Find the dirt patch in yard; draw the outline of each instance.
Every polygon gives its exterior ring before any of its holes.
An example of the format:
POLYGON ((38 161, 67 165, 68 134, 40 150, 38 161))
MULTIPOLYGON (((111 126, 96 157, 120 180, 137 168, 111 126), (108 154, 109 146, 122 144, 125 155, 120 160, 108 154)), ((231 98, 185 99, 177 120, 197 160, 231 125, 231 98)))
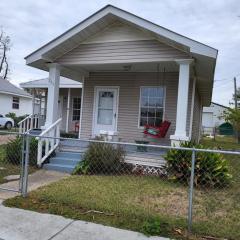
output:
POLYGON ((16 138, 16 135, 8 134, 10 135, 0 135, 0 145, 2 145, 6 144, 10 141, 16 138))

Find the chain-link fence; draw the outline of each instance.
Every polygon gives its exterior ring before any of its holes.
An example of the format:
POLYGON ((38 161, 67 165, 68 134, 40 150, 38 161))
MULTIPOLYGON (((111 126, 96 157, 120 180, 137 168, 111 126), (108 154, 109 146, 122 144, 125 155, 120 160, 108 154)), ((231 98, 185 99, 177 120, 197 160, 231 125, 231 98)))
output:
MULTIPOLYGON (((198 235, 222 237, 230 239, 240 239, 240 200, 240 153, 231 151, 209 150, 200 145, 194 147, 190 142, 180 147, 161 146, 157 145, 116 142, 104 142, 100 139, 88 140, 57 138, 59 142, 58 148, 52 152, 42 165, 44 169, 73 173, 71 176, 45 187, 30 195, 31 201, 42 209, 47 208, 50 212, 84 220, 92 221, 108 225, 130 229, 156 235, 163 235, 173 231, 177 234, 187 234, 191 232, 198 235)), ((35 135, 27 135, 27 149, 25 158, 31 167, 36 165, 39 145, 35 135)), ((43 137, 41 146, 42 155, 46 154, 46 142, 50 145, 54 137, 43 137)))
POLYGON ((26 135, 15 132, 7 131, 0 131, 0 191, 7 191, 21 193, 26 195, 27 190, 26 187, 27 185, 28 165, 25 164, 29 154, 28 155, 29 144, 27 140, 26 135))

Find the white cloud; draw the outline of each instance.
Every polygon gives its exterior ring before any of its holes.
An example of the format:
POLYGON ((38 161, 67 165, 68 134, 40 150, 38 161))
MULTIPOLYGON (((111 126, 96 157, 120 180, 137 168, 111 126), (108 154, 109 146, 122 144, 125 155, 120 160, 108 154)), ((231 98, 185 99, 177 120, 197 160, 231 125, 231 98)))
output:
MULTIPOLYGON (((100 0, 90 0, 86 1, 72 0, 67 0, 63 1, 57 0, 44 0, 38 1, 26 0, 22 1, 14 0, 0 0, 0 24, 10 36, 12 41, 12 47, 10 55, 11 77, 14 83, 18 83, 31 79, 48 76, 45 72, 25 66, 24 57, 39 47, 68 29, 101 8, 105 5, 110 3, 172 30, 209 45, 219 50, 215 79, 222 79, 226 78, 230 81, 217 82, 214 89, 213 100, 223 104, 227 104, 231 98, 233 88, 232 77, 240 72, 239 62, 240 54, 239 48, 240 39, 240 0, 231 0, 227 1, 223 0, 200 0, 196 1, 186 0, 147 0, 114 0, 110 1, 100 0)), ((240 85, 240 78, 238 82, 240 85)))

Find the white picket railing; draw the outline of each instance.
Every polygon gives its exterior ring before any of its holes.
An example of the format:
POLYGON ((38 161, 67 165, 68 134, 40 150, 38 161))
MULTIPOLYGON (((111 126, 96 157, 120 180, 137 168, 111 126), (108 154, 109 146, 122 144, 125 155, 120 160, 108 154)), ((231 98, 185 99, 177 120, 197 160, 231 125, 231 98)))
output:
POLYGON ((18 123, 19 127, 19 132, 20 134, 25 133, 32 129, 37 128, 39 128, 39 116, 36 114, 32 114, 28 116, 24 119, 18 123))
POLYGON ((60 129, 60 125, 62 120, 61 118, 59 119, 40 134, 39 137, 35 138, 38 140, 38 148, 37 163, 39 167, 42 165, 42 164, 50 155, 58 146, 59 145, 60 129))

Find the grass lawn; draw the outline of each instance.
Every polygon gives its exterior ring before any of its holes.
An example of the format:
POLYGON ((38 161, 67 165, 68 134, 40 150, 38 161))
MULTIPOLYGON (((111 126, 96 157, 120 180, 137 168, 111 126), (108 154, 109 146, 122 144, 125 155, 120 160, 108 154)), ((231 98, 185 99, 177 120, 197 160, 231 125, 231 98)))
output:
MULTIPOLYGON (((18 197, 5 201, 4 205, 39 211, 62 215, 67 217, 100 223, 111 226, 138 231, 145 233, 153 233, 157 229, 160 236, 166 236, 178 239, 186 239, 186 226, 188 206, 188 188, 184 186, 161 179, 157 177, 137 176, 124 175, 124 176, 85 176, 73 176, 39 189, 30 193, 28 198, 18 197)), ((232 156, 226 156, 231 166, 231 172, 235 178, 230 187, 222 189, 208 190, 195 189, 194 193, 193 220, 193 231, 195 235, 191 236, 191 239, 203 239, 199 236, 211 236, 220 237, 228 239, 240 239, 240 173, 240 157, 232 156)), ((208 139, 203 139, 204 144, 210 147, 216 146, 216 142, 208 139)), ((224 147, 227 146, 232 149, 238 149, 240 145, 229 142, 228 144, 224 143, 224 147)), ((223 143, 219 143, 219 147, 223 147, 223 143)))

